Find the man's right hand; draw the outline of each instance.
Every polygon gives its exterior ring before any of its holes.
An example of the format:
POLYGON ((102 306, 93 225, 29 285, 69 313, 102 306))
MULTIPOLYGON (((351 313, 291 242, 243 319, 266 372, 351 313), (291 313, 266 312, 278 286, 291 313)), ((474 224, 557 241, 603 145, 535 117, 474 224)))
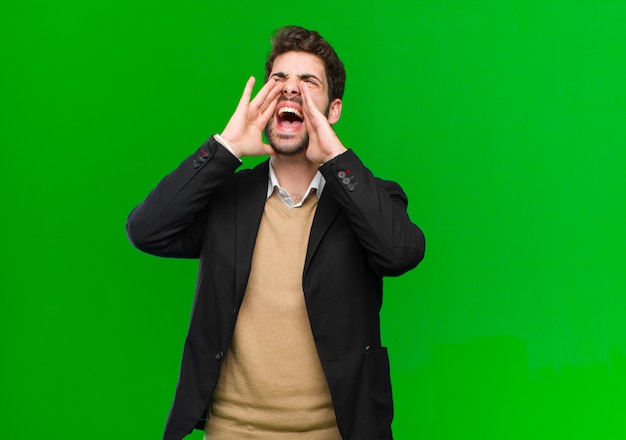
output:
POLYGON ((269 155, 273 153, 273 149, 263 142, 262 133, 269 120, 273 115, 284 83, 270 80, 265 84, 251 102, 250 100, 255 81, 255 77, 250 77, 246 84, 243 94, 235 111, 221 135, 222 139, 229 145, 237 157, 269 155))

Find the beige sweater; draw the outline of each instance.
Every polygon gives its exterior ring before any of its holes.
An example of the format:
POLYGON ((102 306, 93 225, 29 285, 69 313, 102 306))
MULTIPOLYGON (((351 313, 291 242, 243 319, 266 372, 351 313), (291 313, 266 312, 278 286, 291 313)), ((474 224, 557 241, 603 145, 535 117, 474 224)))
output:
POLYGON ((329 440, 340 439, 328 386, 319 361, 308 318, 302 287, 302 275, 309 234, 318 199, 315 195, 310 196, 300 208, 289 209, 276 195, 272 195, 266 203, 255 246, 247 288, 236 325, 231 346, 224 361, 209 412, 204 440, 261 439, 286 439, 329 440))

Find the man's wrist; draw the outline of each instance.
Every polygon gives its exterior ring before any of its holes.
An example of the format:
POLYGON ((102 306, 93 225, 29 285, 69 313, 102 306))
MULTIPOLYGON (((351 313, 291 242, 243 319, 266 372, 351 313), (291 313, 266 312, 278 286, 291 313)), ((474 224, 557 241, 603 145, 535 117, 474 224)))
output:
POLYGON ((226 149, 234 156, 241 161, 241 158, 237 155, 233 149, 228 143, 221 135, 215 133, 214 138, 215 140, 226 149))
POLYGON ((342 149, 338 150, 327 156, 325 158, 322 163, 322 165, 330 161, 340 155, 348 151, 344 146, 342 149))

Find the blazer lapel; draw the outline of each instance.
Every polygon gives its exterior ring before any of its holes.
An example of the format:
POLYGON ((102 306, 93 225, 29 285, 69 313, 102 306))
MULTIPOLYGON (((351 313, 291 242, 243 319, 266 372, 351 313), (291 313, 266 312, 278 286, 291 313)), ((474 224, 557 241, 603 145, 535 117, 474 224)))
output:
POLYGON ((236 198, 235 229, 236 243, 235 247, 236 275, 236 304, 240 303, 245 292, 250 271, 253 252, 258 231, 266 200, 269 168, 268 161, 264 161, 248 173, 242 175, 238 182, 236 198))
POLYGON ((304 269, 305 273, 322 239, 335 218, 339 214, 341 207, 329 191, 324 191, 321 196, 314 217, 310 233, 305 262, 304 269))

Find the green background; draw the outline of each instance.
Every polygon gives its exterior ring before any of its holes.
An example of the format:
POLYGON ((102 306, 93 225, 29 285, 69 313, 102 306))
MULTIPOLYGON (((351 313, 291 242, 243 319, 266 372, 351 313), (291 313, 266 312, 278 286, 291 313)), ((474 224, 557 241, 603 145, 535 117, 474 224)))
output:
POLYGON ((343 115, 336 128, 344 143, 355 150, 376 175, 400 181, 408 194, 410 216, 427 234, 427 256, 419 268, 400 278, 387 280, 382 322, 384 342, 390 349, 396 408, 394 431, 398 439, 626 439, 626 277, 624 267, 626 211, 626 3, 622 0, 409 1, 405 2, 321 1, 310 3, 166 1, 47 2, 36 0, 0 6, 0 102, 1 274, 0 330, 2 335, 0 438, 15 439, 159 439, 173 394, 193 295, 196 261, 158 259, 141 253, 130 246, 123 231, 127 214, 161 178, 228 121, 249 74, 261 78, 271 30, 289 23, 319 30, 334 46, 346 64, 348 76, 343 115))

